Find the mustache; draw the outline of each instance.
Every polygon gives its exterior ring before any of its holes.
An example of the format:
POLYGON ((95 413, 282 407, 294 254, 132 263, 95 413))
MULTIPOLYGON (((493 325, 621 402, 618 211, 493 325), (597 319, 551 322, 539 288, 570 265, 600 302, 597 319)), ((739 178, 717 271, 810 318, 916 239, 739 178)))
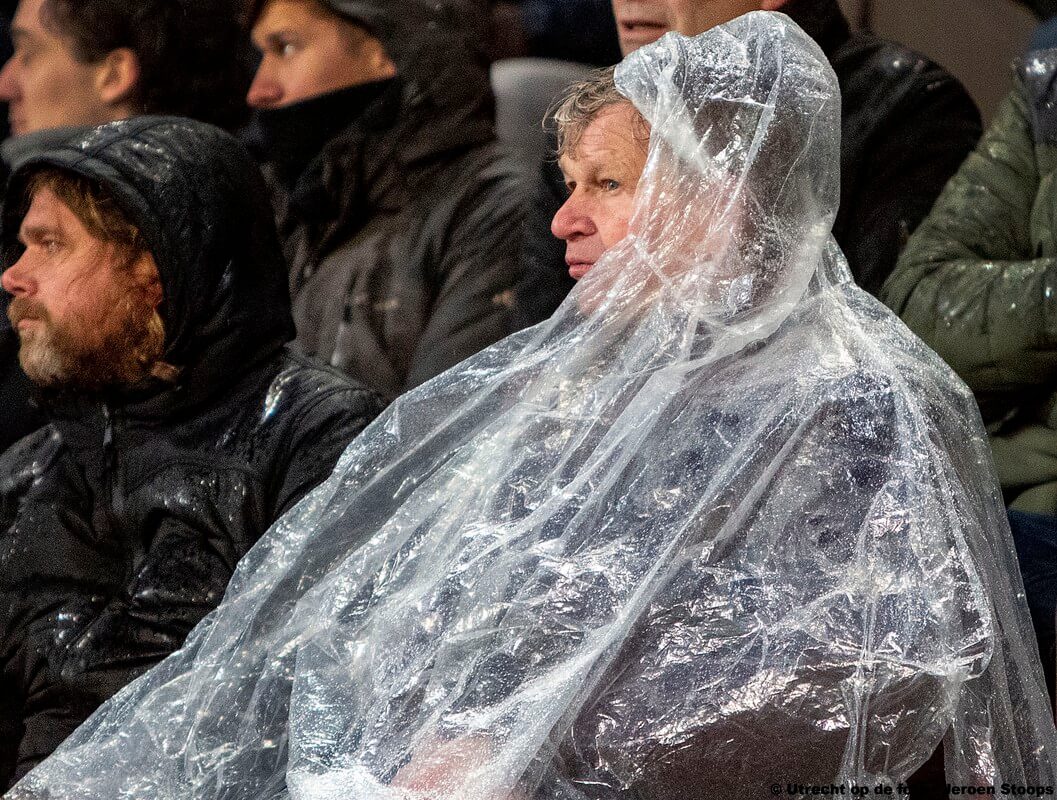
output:
POLYGON ((38 319, 46 323, 50 321, 50 316, 46 308, 41 302, 22 297, 16 297, 10 301, 7 313, 8 318, 13 326, 17 326, 19 322, 25 319, 38 319))

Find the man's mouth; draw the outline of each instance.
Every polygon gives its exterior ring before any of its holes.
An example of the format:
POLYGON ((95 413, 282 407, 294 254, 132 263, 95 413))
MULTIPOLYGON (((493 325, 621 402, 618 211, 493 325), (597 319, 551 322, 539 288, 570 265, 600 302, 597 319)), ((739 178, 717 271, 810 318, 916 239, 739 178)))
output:
POLYGON ((621 19, 619 23, 621 38, 638 44, 648 44, 655 41, 668 32, 669 26, 664 22, 635 19, 621 19))
POLYGON ((575 260, 567 260, 568 270, 570 275, 573 280, 578 281, 584 277, 590 269, 594 266, 594 262, 581 261, 575 260))
POLYGON ((44 324, 47 319, 47 311, 40 303, 16 296, 9 304, 7 315, 13 327, 20 332, 24 329, 44 324))

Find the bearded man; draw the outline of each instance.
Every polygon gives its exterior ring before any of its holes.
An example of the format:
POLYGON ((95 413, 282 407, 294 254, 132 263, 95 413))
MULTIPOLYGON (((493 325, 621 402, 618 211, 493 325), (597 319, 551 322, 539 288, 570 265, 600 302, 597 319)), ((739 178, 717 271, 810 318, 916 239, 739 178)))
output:
MULTIPOLYGON (((20 0, 9 4, 13 52, 0 69, 0 101, 6 104, 12 136, 3 143, 0 159, 0 174, 4 175, 27 154, 71 135, 70 127, 92 126, 145 114, 169 114, 203 120, 230 129, 240 128, 247 113, 242 100, 251 72, 239 53, 245 44, 233 0, 20 0)), ((0 452, 45 423, 37 408, 30 403, 30 387, 17 362, 18 336, 0 315, 0 403, 6 417, 0 429, 0 452)), ((0 297, 0 313, 6 310, 5 300, 0 297)))
POLYGON ((292 354, 285 344, 294 337, 285 270, 262 180, 246 150, 233 138, 213 126, 176 118, 143 117, 104 126, 32 158, 15 173, 5 205, 3 288, 12 296, 8 316, 20 339, 19 360, 51 422, 0 456, 0 791, 41 761, 103 701, 179 647, 190 630, 218 603, 239 559, 269 526, 329 473, 343 449, 381 409, 377 396, 340 375, 292 354))

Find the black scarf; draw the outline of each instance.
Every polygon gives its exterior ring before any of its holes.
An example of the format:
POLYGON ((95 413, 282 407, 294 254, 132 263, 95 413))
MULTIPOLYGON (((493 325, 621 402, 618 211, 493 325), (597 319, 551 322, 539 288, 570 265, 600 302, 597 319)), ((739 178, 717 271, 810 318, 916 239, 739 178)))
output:
POLYGON ((338 90, 275 109, 257 111, 244 135, 244 141, 258 160, 273 167, 276 176, 288 190, 293 190, 302 175, 328 142, 357 122, 372 105, 379 98, 398 82, 397 77, 358 85, 338 90))

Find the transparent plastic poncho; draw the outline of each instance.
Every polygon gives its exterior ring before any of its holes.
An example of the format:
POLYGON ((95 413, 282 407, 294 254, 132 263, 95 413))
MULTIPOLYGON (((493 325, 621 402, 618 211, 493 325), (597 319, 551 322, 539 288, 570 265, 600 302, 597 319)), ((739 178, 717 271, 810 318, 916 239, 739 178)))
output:
POLYGON ((838 201, 839 94, 834 74, 818 47, 785 16, 760 11, 692 39, 673 34, 629 57, 617 70, 618 86, 652 125, 649 153, 628 237, 604 256, 550 321, 507 339, 399 400, 347 449, 331 478, 277 524, 242 562, 219 609, 196 628, 185 648, 115 697, 9 796, 70 800, 246 800, 761 797, 775 784, 897 784, 944 744, 947 779, 958 786, 1053 785, 1057 745, 1007 523, 978 413, 965 386, 886 309, 854 286, 830 232, 838 201))

